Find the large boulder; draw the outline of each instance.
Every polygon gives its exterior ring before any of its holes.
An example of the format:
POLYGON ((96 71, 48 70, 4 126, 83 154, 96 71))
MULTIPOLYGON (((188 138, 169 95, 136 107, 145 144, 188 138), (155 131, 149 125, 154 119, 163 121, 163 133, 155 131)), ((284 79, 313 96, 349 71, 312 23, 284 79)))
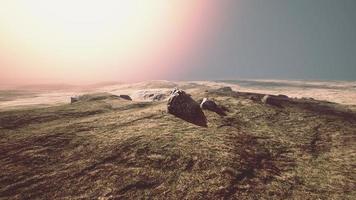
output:
POLYGON ((191 96, 186 93, 182 90, 178 89, 174 89, 171 94, 168 101, 167 107, 168 113, 172 114, 184 120, 199 126, 207 127, 207 120, 199 104, 191 98, 191 96))
POLYGON ((206 98, 204 98, 201 103, 200 106, 203 109, 209 110, 214 112, 220 115, 221 116, 226 116, 226 114, 223 108, 219 107, 213 100, 210 100, 206 98))

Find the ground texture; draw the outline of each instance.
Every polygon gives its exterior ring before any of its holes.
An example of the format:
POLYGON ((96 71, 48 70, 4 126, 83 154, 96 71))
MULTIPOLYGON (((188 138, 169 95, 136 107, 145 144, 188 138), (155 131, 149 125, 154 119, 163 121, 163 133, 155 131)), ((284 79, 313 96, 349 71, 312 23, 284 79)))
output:
POLYGON ((0 199, 202 199, 356 199, 356 150, 355 146, 356 122, 355 113, 338 104, 306 99, 293 99, 284 102, 279 107, 264 104, 260 101, 261 95, 257 94, 202 89, 189 92, 197 102, 205 96, 228 108, 227 116, 222 117, 210 111, 204 111, 208 121, 208 128, 200 127, 177 118, 166 111, 166 101, 149 102, 131 101, 115 98, 108 94, 100 94, 72 104, 64 104, 38 108, 5 110, 0 112, 0 199))

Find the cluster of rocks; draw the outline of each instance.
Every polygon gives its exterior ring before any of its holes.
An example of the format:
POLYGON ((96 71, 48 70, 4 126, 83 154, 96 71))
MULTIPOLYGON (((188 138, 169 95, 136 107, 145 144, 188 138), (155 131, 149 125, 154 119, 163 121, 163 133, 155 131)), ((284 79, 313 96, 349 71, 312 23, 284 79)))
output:
POLYGON ((200 126, 207 127, 207 120, 199 104, 191 98, 191 96, 186 93, 182 90, 178 89, 174 89, 172 92, 168 101, 167 107, 168 113, 172 114, 180 118, 189 122, 200 126))
MULTIPOLYGON (((207 98, 203 98, 200 104, 193 100, 190 95, 179 89, 174 89, 171 94, 168 101, 168 113, 172 114, 187 121, 200 126, 207 127, 207 120, 204 114, 203 110, 208 110, 216 113, 221 116, 226 116, 227 109, 223 106, 219 106, 217 103, 212 100, 207 98)), ((238 95, 238 94, 247 96, 252 100, 262 102, 263 104, 270 105, 277 107, 283 107, 283 104, 290 101, 289 97, 285 95, 266 95, 254 93, 239 93, 235 92, 229 87, 222 87, 224 88, 217 89, 210 91, 213 93, 221 93, 225 94, 234 93, 234 96, 238 95)))
MULTIPOLYGON (((191 96, 184 91, 180 89, 175 88, 170 94, 168 100, 167 107, 168 113, 173 114, 173 115, 198 126, 207 127, 207 119, 203 111, 204 110, 208 110, 216 113, 221 116, 226 116, 227 109, 223 106, 218 105, 213 99, 203 98, 199 103, 194 100, 191 96)), ((250 93, 246 93, 247 97, 252 100, 262 102, 262 103, 278 107, 282 107, 282 104, 289 100, 289 97, 285 95, 267 95, 250 93)), ((71 103, 74 103, 80 101, 105 100, 108 99, 122 99, 132 101, 132 98, 128 95, 114 95, 107 93, 96 93, 98 94, 93 94, 78 96, 74 96, 70 98, 71 103)), ((148 93, 144 92, 143 96, 149 98, 153 101, 159 101, 166 98, 168 94, 153 92, 148 93)), ((244 93, 239 93, 235 92, 229 87, 225 87, 209 91, 212 93, 220 93, 228 95, 231 93, 233 96, 240 95, 244 95, 244 93)))
POLYGON ((214 112, 222 116, 226 116, 225 109, 219 106, 212 100, 204 98, 200 104, 193 100, 191 96, 182 90, 178 89, 174 89, 171 94, 168 101, 167 107, 168 113, 172 114, 191 123, 195 124, 200 126, 207 127, 207 119, 204 114, 203 109, 209 110, 214 112))

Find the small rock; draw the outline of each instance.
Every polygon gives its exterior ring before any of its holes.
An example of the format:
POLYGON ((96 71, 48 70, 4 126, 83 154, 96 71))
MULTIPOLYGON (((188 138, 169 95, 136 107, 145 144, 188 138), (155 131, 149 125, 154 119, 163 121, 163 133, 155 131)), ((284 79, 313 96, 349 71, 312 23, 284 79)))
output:
POLYGON ((285 98, 282 98, 278 96, 270 95, 266 95, 261 99, 262 103, 271 105, 273 106, 282 107, 282 102, 285 101, 285 98))
POLYGON ((214 101, 210 100, 209 100, 206 98, 204 98, 201 103, 200 106, 203 109, 209 110, 214 112, 220 115, 221 116, 226 116, 226 114, 223 109, 224 108, 219 107, 214 101))
POLYGON ((75 103, 75 102, 79 101, 79 98, 77 97, 71 97, 70 100, 71 98, 71 103, 75 103))
POLYGON ((128 95, 119 95, 120 98, 127 100, 132 101, 132 98, 128 95))

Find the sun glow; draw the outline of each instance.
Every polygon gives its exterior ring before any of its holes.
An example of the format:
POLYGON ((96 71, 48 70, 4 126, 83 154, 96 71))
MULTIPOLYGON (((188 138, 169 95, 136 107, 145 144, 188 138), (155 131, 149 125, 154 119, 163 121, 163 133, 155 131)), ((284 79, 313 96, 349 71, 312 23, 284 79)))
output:
POLYGON ((213 6, 210 0, 198 0, 194 1, 188 0, 59 0, 10 0, 0 2, 0 69, 4 72, 1 78, 35 79, 69 81, 77 80, 90 82, 102 80, 132 80, 146 78, 154 78, 154 74, 161 74, 169 70, 169 65, 187 55, 196 42, 202 38, 207 30, 207 24, 212 21, 213 6))

